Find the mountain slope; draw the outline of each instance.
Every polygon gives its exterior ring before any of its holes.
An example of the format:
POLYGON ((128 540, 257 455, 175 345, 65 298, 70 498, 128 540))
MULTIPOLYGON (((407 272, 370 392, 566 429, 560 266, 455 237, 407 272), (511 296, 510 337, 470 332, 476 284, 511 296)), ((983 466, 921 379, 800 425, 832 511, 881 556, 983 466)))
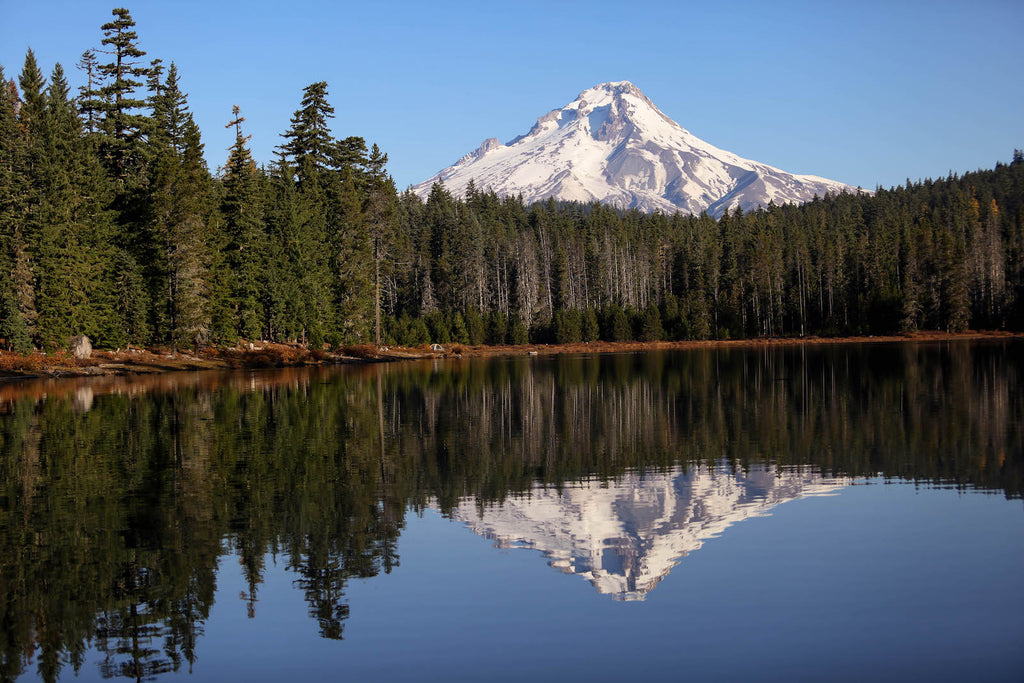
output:
POLYGON ((522 195, 526 204, 544 200, 598 201, 622 208, 719 215, 727 208, 738 206, 746 210, 774 203, 801 203, 821 195, 857 189, 843 183, 809 175, 797 175, 721 150, 697 138, 665 115, 635 86, 626 81, 599 85, 582 92, 576 100, 539 118, 529 132, 504 144, 493 138, 429 179, 413 187, 414 192, 425 199, 435 181, 454 194, 462 197, 471 178, 479 190, 492 190, 502 196, 522 195))

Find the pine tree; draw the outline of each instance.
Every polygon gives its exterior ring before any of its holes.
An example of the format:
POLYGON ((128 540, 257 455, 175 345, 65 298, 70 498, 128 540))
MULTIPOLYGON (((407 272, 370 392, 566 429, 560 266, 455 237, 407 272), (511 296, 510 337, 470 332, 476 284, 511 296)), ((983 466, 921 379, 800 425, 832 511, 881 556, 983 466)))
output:
POLYGON ((331 135, 327 121, 335 114, 327 99, 327 83, 317 82, 306 87, 300 107, 293 116, 283 144, 278 148, 284 165, 294 168, 301 211, 287 215, 291 265, 303 294, 294 307, 302 321, 302 340, 318 345, 325 340, 360 339, 367 336, 373 301, 373 264, 372 245, 363 213, 362 169, 365 164, 365 145, 360 138, 348 138, 340 144, 331 135))
POLYGON ((377 144, 373 144, 367 163, 367 172, 369 184, 364 212, 366 225, 370 235, 374 268, 374 342, 379 346, 381 342, 381 301, 382 278, 386 278, 391 274, 385 270, 394 239, 394 221, 396 193, 393 181, 385 169, 388 159, 387 154, 382 153, 377 144))
MULTIPOLYGON (((335 188, 330 205, 333 209, 331 242, 334 256, 332 271, 334 275, 335 305, 338 315, 340 338, 349 341, 365 341, 369 336, 376 319, 374 302, 375 284, 374 272, 377 261, 374 256, 374 244, 356 185, 354 172, 348 170, 335 188)), ((386 213, 375 215, 374 220, 386 219, 386 213)), ((386 208, 374 207, 378 211, 385 212, 386 208)))
POLYGON ((154 99, 153 134, 154 160, 150 183, 152 200, 151 215, 151 232, 155 253, 150 275, 152 301, 162 303, 156 313, 156 333, 175 348, 182 346, 197 347, 208 339, 209 327, 206 238, 207 232, 206 185, 208 181, 199 130, 188 109, 187 96, 180 90, 176 66, 172 61, 160 94, 154 99))
POLYGON ((21 89, 21 101, 17 111, 18 130, 21 136, 20 147, 23 154, 18 172, 23 175, 22 194, 21 216, 18 225, 30 249, 36 245, 40 228, 40 205, 46 192, 48 174, 54 170, 47 165, 47 144, 45 80, 39 69, 33 51, 29 48, 19 78, 21 89))
POLYGON ((265 316, 262 291, 267 267, 265 251, 266 233, 261 188, 261 175, 255 164, 247 147, 248 136, 243 135, 241 125, 244 120, 237 105, 232 110, 234 117, 227 127, 235 126, 236 138, 228 159, 223 180, 224 192, 221 207, 227 239, 224 249, 224 265, 229 277, 230 307, 233 313, 231 325, 233 335, 253 340, 260 337, 265 316))
MULTIPOLYGON (((20 336, 23 328, 32 340, 36 338, 38 317, 35 286, 36 275, 32 248, 38 244, 41 230, 41 205, 45 191, 44 179, 48 170, 45 163, 45 141, 46 135, 44 79, 39 69, 33 52, 29 48, 19 79, 23 97, 18 101, 13 84, 10 90, 16 113, 17 122, 12 147, 12 174, 14 178, 8 243, 13 307, 9 315, 21 320, 11 320, 8 326, 12 333, 20 336)), ((29 346, 22 337, 15 343, 24 350, 29 346)))
POLYGON ((92 182, 87 176, 97 170, 89 165, 88 150, 81 134, 80 123, 69 97, 69 90, 60 64, 54 68, 46 98, 45 123, 38 140, 40 171, 36 181, 41 192, 38 233, 35 246, 38 280, 39 339, 49 348, 62 346, 70 336, 84 333, 96 339, 102 313, 95 304, 101 296, 104 246, 90 239, 90 232, 100 229, 105 219, 103 209, 89 191, 92 182))
POLYGON ((31 335, 28 324, 19 307, 15 292, 15 253, 22 245, 21 225, 24 218, 27 181, 25 170, 25 138, 20 128, 17 116, 21 103, 14 81, 7 81, 0 67, 0 336, 4 341, 7 349, 23 351, 31 349, 31 335))
POLYGON ((91 135, 98 131, 100 120, 100 115, 103 109, 102 94, 100 90, 100 78, 99 65, 95 50, 89 49, 84 52, 76 65, 78 69, 84 73, 86 79, 84 84, 79 87, 79 96, 77 100, 79 113, 84 119, 84 126, 87 133, 91 135))
POLYGON ((435 183, 426 202, 425 220, 429 236, 429 252, 430 264, 429 271, 431 278, 433 296, 440 308, 445 310, 456 308, 456 296, 454 290, 456 286, 455 251, 458 226, 457 203, 448 191, 439 183, 435 183))
MULTIPOLYGON (((298 174, 283 157, 273 172, 274 199, 272 211, 267 213, 269 259, 271 275, 270 301, 264 304, 268 317, 268 328, 275 339, 308 342, 318 345, 324 341, 325 334, 334 325, 334 309, 332 302, 331 251, 328 244, 326 195, 319 182, 297 183, 298 174)), ((305 159, 305 174, 308 179, 317 175, 310 159, 305 159)))
POLYGON ((114 8, 111 14, 116 18, 100 27, 106 36, 101 42, 109 50, 98 50, 103 54, 111 56, 112 61, 98 65, 98 72, 106 83, 98 90, 102 113, 102 128, 104 135, 102 151, 110 173, 116 179, 122 182, 129 182, 141 172, 143 160, 142 136, 148 124, 146 116, 138 111, 147 104, 135 94, 149 72, 147 68, 140 65, 140 59, 147 54, 137 46, 138 36, 132 29, 136 24, 126 8, 114 8))
POLYGON ((327 83, 320 81, 306 86, 300 106, 291 119, 291 127, 283 135, 285 141, 278 149, 297 171, 299 184, 303 184, 321 176, 326 170, 338 168, 339 148, 330 131, 328 120, 334 117, 334 109, 327 101, 328 88, 327 83))
POLYGON ((151 301, 143 273, 143 269, 129 250, 121 248, 114 251, 108 277, 109 283, 109 303, 114 313, 112 324, 102 331, 101 338, 114 347, 120 347, 129 344, 143 344, 151 340, 151 301))
MULTIPOLYGON (((14 305, 22 323, 14 322, 11 329, 19 332, 22 324, 30 338, 35 338, 38 315, 36 308, 36 296, 34 284, 35 277, 32 260, 20 231, 16 230, 13 239, 13 267, 11 273, 14 305)), ((18 344, 25 350, 28 345, 22 339, 18 344)))

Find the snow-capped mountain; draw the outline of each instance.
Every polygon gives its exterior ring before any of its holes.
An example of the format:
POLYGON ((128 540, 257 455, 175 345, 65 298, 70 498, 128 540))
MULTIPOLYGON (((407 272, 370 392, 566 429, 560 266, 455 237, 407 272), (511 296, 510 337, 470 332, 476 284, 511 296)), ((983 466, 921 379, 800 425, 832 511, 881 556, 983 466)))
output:
POLYGON ((581 93, 572 103, 541 116, 529 132, 504 144, 493 138, 412 190, 425 199, 436 181, 453 194, 462 197, 471 178, 479 190, 492 190, 502 196, 521 195, 527 204, 551 198, 585 202, 598 201, 621 208, 636 208, 647 211, 721 214, 726 209, 738 206, 746 210, 770 203, 802 203, 827 193, 860 191, 843 183, 815 176, 792 174, 717 148, 697 138, 661 112, 639 89, 627 81, 600 84, 581 93))
POLYGON ((664 473, 631 474, 613 482, 591 481, 565 484, 558 489, 536 486, 527 494, 509 499, 502 504, 482 507, 473 499, 462 502, 451 514, 476 533, 490 539, 500 548, 527 548, 541 551, 555 569, 587 578, 599 592, 620 600, 640 600, 664 578, 682 557, 701 548, 704 542, 744 519, 767 515, 773 507, 798 498, 833 494, 850 483, 850 479, 825 477, 811 470, 781 469, 765 464, 740 473, 727 466, 712 468, 703 466, 664 473))

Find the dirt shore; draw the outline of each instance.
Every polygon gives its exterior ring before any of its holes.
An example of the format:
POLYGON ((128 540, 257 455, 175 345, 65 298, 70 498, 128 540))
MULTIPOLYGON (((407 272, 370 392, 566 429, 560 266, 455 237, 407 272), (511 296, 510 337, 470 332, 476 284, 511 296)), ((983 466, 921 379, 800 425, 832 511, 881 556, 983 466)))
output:
POLYGON ((663 342, 592 342, 557 345, 541 344, 488 346, 444 345, 441 351, 426 346, 413 348, 401 347, 348 346, 337 350, 312 350, 296 344, 275 344, 258 342, 238 347, 224 348, 206 347, 195 353, 174 352, 168 349, 143 349, 95 350, 89 358, 79 359, 67 352, 19 354, 0 351, 0 378, 111 376, 160 374, 168 372, 249 368, 292 367, 360 363, 388 362, 414 359, 435 358, 630 352, 702 348, 747 348, 817 344, 919 342, 937 342, 1024 338, 1024 333, 995 331, 972 331, 963 333, 923 332, 889 336, 843 337, 780 337, 727 340, 663 342))

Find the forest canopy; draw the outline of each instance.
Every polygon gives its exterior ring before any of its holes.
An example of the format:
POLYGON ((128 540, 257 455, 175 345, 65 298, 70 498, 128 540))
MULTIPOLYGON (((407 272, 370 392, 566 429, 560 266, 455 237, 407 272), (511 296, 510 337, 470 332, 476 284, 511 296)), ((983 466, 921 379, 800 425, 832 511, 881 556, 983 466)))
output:
POLYGON ((460 199, 437 184, 426 201, 394 187, 383 151, 358 136, 336 136, 327 82, 307 85, 272 162, 261 166, 251 157, 241 109, 224 113, 236 141, 216 173, 207 167, 200 130, 189 109, 184 73, 143 51, 129 10, 118 7, 100 28, 99 48, 86 49, 76 66, 81 84, 73 91, 60 63, 46 77, 30 49, 16 78, 0 73, 0 339, 8 350, 61 349, 73 335, 87 334, 97 346, 154 345, 187 348, 259 339, 321 346, 355 342, 419 345, 430 342, 505 343, 730 338, 767 335, 876 334, 913 330, 1020 329, 1024 326, 1024 154, 994 168, 862 194, 821 197, 803 206, 769 206, 752 212, 728 211, 721 217, 650 214, 592 204, 546 202, 530 206, 471 185, 460 199))

